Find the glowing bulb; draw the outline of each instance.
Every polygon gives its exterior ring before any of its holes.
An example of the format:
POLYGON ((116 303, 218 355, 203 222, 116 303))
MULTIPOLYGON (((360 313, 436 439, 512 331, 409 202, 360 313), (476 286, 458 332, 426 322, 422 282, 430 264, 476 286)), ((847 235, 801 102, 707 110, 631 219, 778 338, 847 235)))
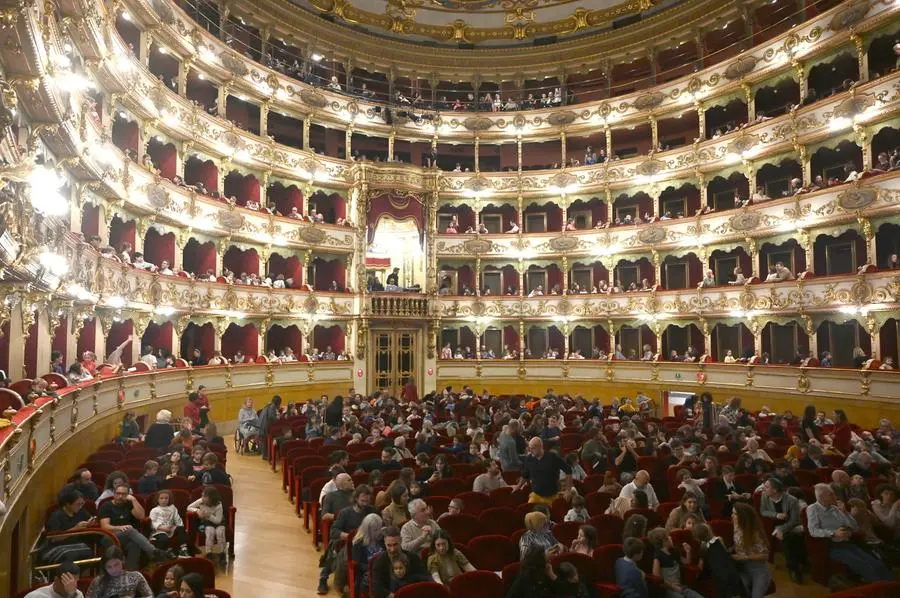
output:
POLYGON ((65 257, 61 255, 48 251, 43 251, 39 257, 39 263, 54 275, 59 277, 64 275, 69 271, 69 266, 65 257))
POLYGON ((69 209, 68 200, 61 195, 60 190, 66 181, 53 169, 43 166, 36 166, 32 171, 27 180, 31 187, 30 198, 33 207, 38 211, 46 215, 55 216, 65 215, 69 209))

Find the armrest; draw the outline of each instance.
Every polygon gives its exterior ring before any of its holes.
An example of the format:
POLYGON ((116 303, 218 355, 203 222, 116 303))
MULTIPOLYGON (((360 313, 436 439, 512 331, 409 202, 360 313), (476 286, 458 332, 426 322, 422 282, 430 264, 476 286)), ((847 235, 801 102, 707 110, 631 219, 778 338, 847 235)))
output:
POLYGON ((111 540, 117 546, 121 546, 118 537, 112 532, 104 530, 99 527, 91 527, 73 531, 72 530, 53 532, 45 532, 44 536, 48 541, 53 542, 69 539, 76 537, 84 537, 88 540, 90 536, 102 536, 111 540))

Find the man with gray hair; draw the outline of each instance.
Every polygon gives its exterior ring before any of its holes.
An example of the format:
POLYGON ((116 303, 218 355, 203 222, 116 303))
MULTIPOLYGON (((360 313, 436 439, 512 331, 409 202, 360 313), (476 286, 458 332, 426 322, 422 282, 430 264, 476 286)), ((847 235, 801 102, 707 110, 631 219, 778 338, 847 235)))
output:
POLYGON ((829 558, 842 563, 868 583, 884 580, 893 580, 893 575, 881 560, 851 542, 851 535, 859 528, 856 520, 850 515, 837 507, 835 493, 828 484, 820 483, 815 486, 816 502, 807 508, 808 531, 812 537, 830 539, 829 558))
POLYGON ((803 570, 806 563, 803 530, 800 520, 800 507, 799 500, 785 491, 784 485, 780 479, 774 476, 765 481, 760 507, 760 514, 763 518, 772 520, 774 530, 772 534, 776 539, 780 540, 791 580, 797 583, 803 583, 803 570))
POLYGON ((520 471, 522 464, 515 437, 519 429, 519 421, 514 419, 509 421, 507 425, 503 426, 501 434, 498 441, 498 456, 503 471, 520 471))
POLYGON ((430 516, 430 507, 421 498, 410 501, 408 507, 411 519, 401 527, 401 544, 402 550, 417 553, 424 547, 429 545, 435 532, 441 528, 430 516))

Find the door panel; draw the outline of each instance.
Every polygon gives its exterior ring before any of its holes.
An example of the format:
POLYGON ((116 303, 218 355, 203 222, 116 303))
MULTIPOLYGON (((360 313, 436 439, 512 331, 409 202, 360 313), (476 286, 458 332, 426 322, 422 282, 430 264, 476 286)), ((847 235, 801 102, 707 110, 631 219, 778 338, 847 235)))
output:
POLYGON ((372 331, 373 370, 372 379, 374 389, 383 390, 392 394, 398 396, 405 385, 416 373, 416 345, 417 333, 413 330, 402 330, 380 331, 372 331))

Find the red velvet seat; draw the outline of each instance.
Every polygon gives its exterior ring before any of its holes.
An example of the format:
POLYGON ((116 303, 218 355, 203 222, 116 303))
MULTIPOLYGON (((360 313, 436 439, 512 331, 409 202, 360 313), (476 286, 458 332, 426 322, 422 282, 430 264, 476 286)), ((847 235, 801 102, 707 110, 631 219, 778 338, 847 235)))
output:
POLYGON ((515 502, 513 500, 513 491, 511 487, 505 487, 503 488, 498 488, 491 491, 489 495, 491 502, 494 507, 514 506, 515 502))
POLYGON ((592 516, 598 516, 605 513, 614 498, 610 493, 592 492, 585 496, 586 506, 588 513, 592 516))
POLYGON ((453 578, 449 586, 450 594, 455 598, 495 598, 504 594, 504 585, 502 580, 494 573, 490 571, 475 571, 471 572, 466 572, 453 578))
POLYGON ((62 389, 68 386, 68 381, 65 376, 54 372, 50 372, 41 376, 48 384, 52 388, 54 384, 57 390, 62 389))
POLYGON ((482 535, 471 539, 464 552, 472 565, 477 569, 491 571, 502 571, 507 565, 519 561, 519 550, 517 546, 508 536, 494 535, 482 535))
POLYGON ((452 497, 470 490, 462 480, 457 478, 443 478, 429 484, 429 492, 435 495, 448 496, 452 497))
POLYGON ((440 519, 438 523, 441 528, 448 533, 455 543, 466 543, 479 534, 480 530, 480 524, 474 516, 463 513, 458 515, 448 515, 440 519))
POLYGON ((149 581, 151 587, 156 594, 162 592, 165 575, 169 568, 177 564, 183 568, 186 573, 196 573, 204 577, 204 588, 215 588, 215 581, 216 569, 214 564, 206 558, 194 557, 189 558, 181 558, 160 564, 154 571, 149 581))
POLYGON ((483 511, 493 506, 490 495, 479 492, 469 491, 458 494, 454 497, 462 500, 464 505, 463 512, 477 517, 483 511))
POLYGON ((422 582, 403 587, 393 593, 394 598, 438 598, 442 597, 451 598, 450 590, 445 586, 441 584, 432 582, 422 582))
POLYGON ((597 541, 598 545, 611 544, 616 544, 621 543, 624 529, 624 521, 614 515, 603 514, 605 515, 594 516, 588 521, 598 531, 598 537, 597 541))
MULTIPOLYGON (((233 491, 231 487, 218 484, 212 485, 219 491, 222 501, 223 510, 225 515, 226 537, 229 546, 228 550, 230 555, 234 556, 234 537, 236 521, 236 508, 233 501, 233 491)), ((198 519, 195 513, 189 513, 186 522, 188 533, 198 534, 198 519)), ((204 489, 203 487, 198 487, 193 490, 191 496, 192 500, 196 500, 201 497, 204 489)), ((199 539, 198 546, 204 544, 205 540, 198 536, 195 541, 199 539)))
POLYGON ((568 552, 554 556, 551 561, 554 568, 558 570, 559 565, 564 562, 571 563, 578 571, 580 580, 584 582, 588 587, 592 587, 598 582, 596 568, 594 559, 590 556, 578 553, 568 552))
POLYGON ((444 513, 447 512, 450 500, 451 500, 449 496, 442 496, 435 495, 422 498, 430 508, 431 507, 434 518, 438 517, 444 513))
POLYGON ((523 519, 512 509, 505 507, 494 507, 483 510, 477 517, 480 523, 488 533, 508 536, 517 530, 523 527, 523 519))
POLYGON ((556 524, 553 528, 553 534, 560 544, 567 548, 569 547, 578 535, 578 531, 582 524, 581 522, 562 522, 556 524))
POLYGON ((619 594, 619 589, 615 581, 615 563, 617 559, 624 556, 623 548, 621 544, 608 544, 595 549, 592 555, 592 559, 594 563, 594 567, 597 573, 597 588, 602 598, 614 598, 619 594))
POLYGON ((507 594, 515 581, 520 569, 520 562, 517 561, 509 564, 502 569, 501 577, 504 587, 504 595, 507 594))

